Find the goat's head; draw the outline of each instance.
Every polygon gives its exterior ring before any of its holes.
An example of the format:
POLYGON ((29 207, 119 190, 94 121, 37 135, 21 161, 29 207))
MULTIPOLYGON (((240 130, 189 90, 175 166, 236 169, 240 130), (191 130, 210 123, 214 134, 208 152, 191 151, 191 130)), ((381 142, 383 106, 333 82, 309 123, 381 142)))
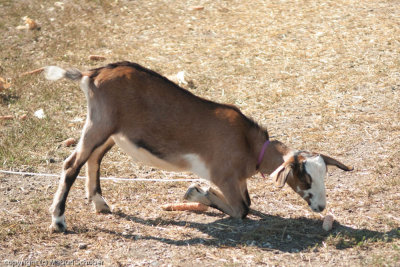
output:
POLYGON ((275 181, 278 187, 283 187, 286 182, 287 182, 289 186, 303 198, 314 212, 320 212, 324 210, 326 206, 325 179, 328 165, 332 165, 346 171, 350 171, 354 168, 349 167, 330 157, 320 154, 311 153, 303 151, 298 151, 291 156, 270 175, 275 181))

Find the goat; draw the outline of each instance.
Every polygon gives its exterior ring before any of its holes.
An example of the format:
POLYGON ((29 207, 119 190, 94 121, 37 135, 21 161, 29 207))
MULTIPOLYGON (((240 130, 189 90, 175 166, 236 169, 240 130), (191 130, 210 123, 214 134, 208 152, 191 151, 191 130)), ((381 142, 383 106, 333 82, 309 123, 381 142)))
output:
POLYGON ((349 172, 351 168, 330 157, 320 154, 294 150, 277 141, 270 141, 268 131, 246 116, 235 106, 217 103, 198 97, 155 72, 134 63, 124 61, 107 65, 83 73, 76 69, 65 70, 55 66, 44 67, 46 79, 57 80, 63 78, 79 81, 87 100, 87 118, 79 141, 75 150, 64 162, 61 177, 50 210, 52 216, 51 231, 66 231, 66 226, 64 213, 68 194, 82 166, 87 163, 86 193, 89 200, 93 202, 96 212, 110 212, 110 208, 103 198, 100 183, 100 165, 104 156, 115 143, 135 160, 163 169, 175 171, 190 171, 207 180, 211 181, 219 190, 211 188, 205 189, 197 185, 190 186, 184 197, 188 201, 198 202, 217 209, 235 218, 246 218, 251 202, 245 180, 258 172, 270 174, 280 188, 286 183, 305 200, 313 211, 320 212, 326 207, 324 179, 328 164, 349 172))

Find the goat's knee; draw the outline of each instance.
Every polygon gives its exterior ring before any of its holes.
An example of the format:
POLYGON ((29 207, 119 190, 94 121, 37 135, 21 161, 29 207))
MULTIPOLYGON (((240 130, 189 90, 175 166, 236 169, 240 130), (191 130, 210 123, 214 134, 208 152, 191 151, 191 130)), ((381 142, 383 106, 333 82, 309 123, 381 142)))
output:
POLYGON ((63 172, 67 172, 71 170, 72 169, 74 169, 74 165, 76 165, 77 152, 75 150, 68 158, 64 160, 63 165, 63 172))
POLYGON ((202 189, 199 185, 191 185, 188 189, 183 199, 194 202, 199 202, 203 204, 217 209, 225 213, 234 218, 243 219, 248 215, 249 211, 249 207, 246 201, 242 200, 239 195, 235 195, 240 198, 231 199, 228 202, 222 193, 212 188, 206 190, 202 189))
POLYGON ((196 184, 194 184, 190 186, 184 196, 184 199, 193 202, 198 202, 208 206, 211 206, 212 204, 208 198, 207 197, 207 191, 201 188, 200 185, 196 184))

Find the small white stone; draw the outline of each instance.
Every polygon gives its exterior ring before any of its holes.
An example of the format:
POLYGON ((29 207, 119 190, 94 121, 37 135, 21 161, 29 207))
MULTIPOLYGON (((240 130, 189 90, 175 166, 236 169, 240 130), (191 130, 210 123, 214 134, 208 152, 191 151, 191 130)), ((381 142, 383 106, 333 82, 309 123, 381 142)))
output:
POLYGON ((326 215, 323 222, 322 228, 326 231, 330 231, 332 228, 334 219, 333 215, 329 214, 330 215, 326 215))
POLYGON ((40 119, 42 119, 46 117, 46 116, 43 109, 40 109, 34 112, 34 116, 40 119))
POLYGON ((188 84, 185 79, 185 72, 183 71, 179 71, 181 72, 178 72, 176 76, 179 84, 183 84, 186 85, 188 84))

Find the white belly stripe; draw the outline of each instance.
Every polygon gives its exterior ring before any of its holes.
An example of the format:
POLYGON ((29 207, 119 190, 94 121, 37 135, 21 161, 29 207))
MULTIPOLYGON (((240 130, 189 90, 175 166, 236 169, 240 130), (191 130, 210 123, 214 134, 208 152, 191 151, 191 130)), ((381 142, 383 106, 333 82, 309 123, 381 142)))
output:
POLYGON ((117 145, 135 161, 140 162, 147 165, 157 167, 165 170, 174 171, 184 171, 184 169, 178 167, 157 157, 152 154, 147 150, 143 148, 138 147, 127 138, 120 134, 112 136, 117 145))
POLYGON ((191 165, 190 171, 196 174, 200 177, 207 180, 210 180, 210 172, 203 160, 197 155, 195 154, 187 154, 182 157, 189 163, 190 167, 191 165))
POLYGON ((196 174, 201 178, 209 180, 210 178, 210 174, 209 170, 203 160, 196 154, 186 154, 181 156, 182 161, 186 163, 181 166, 177 166, 171 163, 159 158, 155 156, 147 150, 139 147, 132 143, 128 138, 121 134, 117 134, 112 136, 116 144, 135 161, 140 162, 147 165, 156 167, 164 170, 173 171, 190 171, 196 174))

